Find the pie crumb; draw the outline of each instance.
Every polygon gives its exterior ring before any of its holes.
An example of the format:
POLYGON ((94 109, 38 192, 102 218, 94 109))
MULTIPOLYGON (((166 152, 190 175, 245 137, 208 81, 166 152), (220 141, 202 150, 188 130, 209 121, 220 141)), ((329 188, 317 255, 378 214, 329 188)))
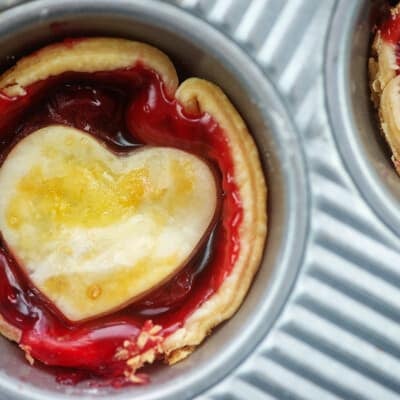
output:
POLYGON ((134 338, 124 340, 121 346, 117 348, 114 357, 115 361, 121 361, 125 362, 124 376, 131 382, 137 384, 141 384, 147 382, 146 377, 142 374, 136 374, 137 370, 147 363, 152 364, 156 359, 156 358, 162 355, 162 348, 161 344, 164 338, 161 334, 162 328, 160 325, 153 325, 151 320, 145 322, 144 326, 138 336, 134 338))
POLYGON ((25 355, 25 357, 28 362, 31 366, 34 365, 35 360, 34 359, 31 355, 31 350, 32 350, 30 346, 24 345, 20 345, 19 347, 24 351, 25 355))

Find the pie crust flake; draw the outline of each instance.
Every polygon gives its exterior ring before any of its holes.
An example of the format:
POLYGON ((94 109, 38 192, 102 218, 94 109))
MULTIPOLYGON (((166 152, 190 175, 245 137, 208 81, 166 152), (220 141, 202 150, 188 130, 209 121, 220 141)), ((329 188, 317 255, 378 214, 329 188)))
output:
MULTIPOLYGON (((191 77, 179 85, 176 70, 167 56, 158 49, 143 43, 111 38, 86 38, 69 40, 48 46, 22 59, 12 68, 0 77, 0 106, 9 111, 10 121, 0 122, 0 130, 15 129, 14 122, 20 120, 29 98, 36 99, 39 93, 47 92, 46 81, 59 85, 81 77, 108 77, 107 86, 114 74, 127 74, 130 70, 135 71, 135 85, 144 87, 133 97, 126 113, 127 125, 148 149, 135 151, 183 151, 187 158, 203 165, 203 158, 218 170, 222 194, 219 209, 220 220, 215 228, 217 232, 211 252, 211 269, 206 265, 195 281, 214 282, 212 290, 208 291, 199 284, 193 283, 194 293, 185 296, 183 302, 192 302, 193 306, 182 305, 183 312, 173 311, 174 324, 168 324, 168 315, 155 318, 142 313, 134 322, 123 314, 120 326, 133 326, 119 337, 119 345, 113 348, 110 362, 123 379, 133 383, 141 383, 145 380, 137 371, 145 364, 160 359, 172 364, 185 358, 209 335, 213 328, 233 315, 241 305, 261 262, 267 231, 267 194, 266 185, 256 146, 242 118, 220 88, 211 82, 191 77), (175 120, 183 119, 177 122, 176 137, 159 134, 154 126, 146 122, 139 127, 142 118, 157 118, 158 107, 176 112, 175 120), (148 85, 161 91, 154 109, 149 110, 154 102, 142 106, 142 99, 149 99, 148 85), (194 144, 180 132, 195 132, 197 124, 202 124, 203 133, 195 137, 194 144), (199 143, 199 137, 214 143, 199 143), (172 146, 182 150, 171 150, 172 146), (149 77, 148 82, 141 75, 149 77), (211 279, 207 274, 214 274, 211 279)), ((384 130, 395 155, 397 154, 397 140, 400 121, 391 110, 398 100, 390 88, 399 84, 396 75, 397 64, 393 64, 391 47, 379 38, 378 32, 374 47, 377 57, 370 61, 371 86, 380 102, 380 114, 385 126, 384 130)), ((76 365, 70 361, 63 363, 61 358, 52 360, 44 352, 57 347, 57 328, 49 348, 43 349, 40 343, 40 332, 33 329, 27 331, 12 320, 10 312, 3 315, 0 301, 0 332, 6 337, 18 343, 30 358, 49 364, 98 371, 88 360, 76 365)), ((0 191, 2 187, 1 171, 14 150, 42 130, 47 130, 47 134, 65 134, 69 130, 85 137, 82 126, 60 127, 53 124, 28 131, 2 155, 0 170, 0 191)), ((15 266, 18 276, 25 276, 18 263, 23 259, 16 248, 16 254, 8 253, 7 234, 3 231, 4 250, 0 255, 0 267, 7 264, 10 272, 15 266)), ((104 329, 102 320, 117 326, 113 315, 93 312, 83 329, 104 329)), ((204 207, 204 220, 199 222, 198 229, 203 229, 208 236, 213 234, 207 227, 210 208, 204 207)), ((92 359, 106 363, 109 356, 105 354, 92 359)), ((53 314, 59 311, 50 304, 52 321, 58 319, 53 314)), ((90 90, 80 85, 79 93, 90 90)), ((43 308, 49 306, 48 301, 42 301, 43 308)), ((79 325, 76 329, 77 338, 81 333, 79 325)), ((193 239, 193 251, 199 239, 193 239)))

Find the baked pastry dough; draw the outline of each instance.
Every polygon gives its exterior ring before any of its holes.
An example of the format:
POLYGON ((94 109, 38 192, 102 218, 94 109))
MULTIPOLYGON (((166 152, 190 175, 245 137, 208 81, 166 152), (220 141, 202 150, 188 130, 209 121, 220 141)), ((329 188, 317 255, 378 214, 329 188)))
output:
POLYGON ((52 125, 33 132, 22 140, 13 148, 0 168, 0 227, 3 237, 12 253, 17 255, 21 266, 32 282, 70 321, 77 322, 109 313, 140 298, 175 274, 184 265, 203 238, 214 218, 217 206, 217 189, 214 175, 206 163, 190 153, 171 148, 145 146, 122 158, 114 155, 91 136, 73 128, 57 125, 52 125))
MULTIPOLYGON (((156 73, 161 80, 166 94, 180 104, 184 112, 190 115, 210 115, 218 125, 233 161, 233 172, 230 178, 237 186, 242 210, 242 217, 238 225, 240 248, 232 268, 216 291, 188 316, 184 318, 179 329, 160 337, 161 326, 147 322, 134 343, 127 339, 123 344, 117 348, 115 358, 126 362, 128 368, 123 374, 133 382, 140 381, 134 372, 144 364, 162 358, 171 364, 188 356, 204 339, 216 325, 231 317, 241 304, 261 262, 267 231, 266 198, 266 185, 256 146, 242 118, 220 88, 210 82, 196 78, 191 78, 178 85, 178 78, 174 66, 165 54, 147 44, 120 39, 104 38, 91 38, 67 43, 60 43, 48 46, 18 62, 15 67, 0 76, 0 92, 11 98, 20 98, 26 95, 29 87, 39 82, 71 72, 83 73, 122 70, 139 64, 156 73), (152 342, 153 346, 147 347, 143 344, 152 342), (146 348, 143 352, 136 351, 146 348), (133 346, 136 352, 131 352, 133 346)), ((19 343, 21 338, 21 331, 0 314, 0 330, 3 335, 19 343)), ((90 318, 95 318, 97 314, 92 314, 90 318)))
POLYGON ((398 174, 400 174, 400 118, 399 114, 400 98, 400 76, 398 76, 399 67, 398 58, 398 50, 400 35, 396 40, 396 33, 400 26, 400 4, 390 10, 390 14, 387 20, 377 28, 372 45, 371 56, 369 60, 369 73, 371 94, 371 98, 375 106, 378 110, 381 128, 385 138, 392 152, 392 161, 398 174))

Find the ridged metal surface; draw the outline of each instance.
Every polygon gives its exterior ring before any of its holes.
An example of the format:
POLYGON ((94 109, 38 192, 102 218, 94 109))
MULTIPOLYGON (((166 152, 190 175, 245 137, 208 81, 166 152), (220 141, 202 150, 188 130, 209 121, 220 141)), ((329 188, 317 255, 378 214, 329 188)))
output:
POLYGON ((270 80, 274 82, 282 95, 304 141, 311 181, 313 207, 312 216, 312 228, 304 267, 289 301, 274 328, 255 352, 234 374, 199 398, 219 400, 235 399, 355 399, 398 399, 400 395, 400 270, 397 263, 400 257, 399 240, 378 219, 358 194, 339 158, 332 137, 324 104, 323 71, 324 46, 330 19, 335 7, 334 0, 254 0, 249 2, 240 0, 174 0, 175 4, 203 18, 237 42, 251 55, 270 80))
MULTIPOLYGON (((311 228, 304 265, 291 296, 274 328, 256 350, 234 373, 198 398, 218 400, 311 399, 325 400, 338 399, 371 400, 398 399, 400 394, 400 270, 397 263, 400 258, 399 240, 375 215, 359 195, 340 160, 333 139, 324 104, 323 71, 324 46, 330 19, 336 5, 334 0, 170 0, 169 2, 205 20, 234 40, 256 61, 265 74, 278 88, 304 142, 311 182, 312 206, 311 228)), ((0 8, 11 5, 12 0, 0 1, 0 8)))

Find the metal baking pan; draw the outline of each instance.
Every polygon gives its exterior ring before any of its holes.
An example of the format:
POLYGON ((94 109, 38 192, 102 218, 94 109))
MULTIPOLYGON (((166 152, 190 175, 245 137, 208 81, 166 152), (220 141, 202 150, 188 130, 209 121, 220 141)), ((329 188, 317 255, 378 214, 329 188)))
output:
POLYGON ((119 0, 33 0, 0 13, 0 67, 4 69, 25 53, 61 36, 90 34, 115 35, 146 41, 163 49, 185 73, 209 79, 222 87, 243 115, 259 147, 269 186, 269 235, 263 263, 249 294, 239 312, 219 329, 187 360, 174 366, 156 369, 150 385, 119 390, 58 386, 46 371, 28 366, 19 351, 5 340, 0 340, 0 400, 97 398, 134 399, 187 399, 199 396, 204 399, 396 399, 400 390, 400 270, 396 267, 400 252, 397 235, 397 181, 370 115, 365 71, 368 41, 368 1, 328 0, 177 0, 173 1, 119 0), (52 22, 67 22, 60 31, 51 30, 52 22), (360 159, 367 163, 369 169, 356 168, 360 159))

